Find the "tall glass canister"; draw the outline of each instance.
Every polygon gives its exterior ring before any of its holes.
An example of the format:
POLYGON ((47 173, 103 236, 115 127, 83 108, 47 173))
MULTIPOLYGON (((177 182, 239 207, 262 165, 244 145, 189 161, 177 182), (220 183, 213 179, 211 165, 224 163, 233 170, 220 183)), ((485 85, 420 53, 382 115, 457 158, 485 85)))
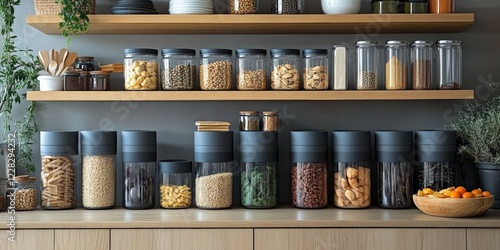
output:
POLYGON ((277 198, 278 174, 278 140, 277 142, 278 133, 269 131, 242 131, 240 134, 240 151, 241 173, 241 203, 246 208, 272 208, 277 206, 278 202, 277 198))
POLYGON ((87 209, 104 209, 113 208, 116 204, 116 164, 117 142, 117 131, 81 131, 82 176, 82 206, 87 209))
POLYGON ((231 207, 232 203, 233 187, 233 131, 214 131, 200 132, 196 131, 194 134, 194 147, 196 176, 195 181, 195 198, 197 207, 204 209, 222 209, 231 207))
POLYGON ((378 87, 378 56, 377 41, 357 41, 356 44, 356 81, 356 90, 376 90, 378 87))
POLYGON ((385 71, 385 88, 388 90, 403 90, 407 89, 408 85, 408 73, 409 60, 410 56, 408 44, 406 41, 398 41, 395 40, 391 41, 387 41, 385 47, 386 56, 385 71))
POLYGON ((462 84, 462 57, 461 42, 457 40, 441 40, 436 43, 437 50, 436 53, 436 63, 437 71, 436 69, 437 85, 438 89, 460 89, 462 84))
POLYGON ((146 209, 153 208, 155 204, 155 180, 156 170, 157 146, 156 131, 147 131, 131 130, 121 132, 122 142, 121 141, 122 148, 123 180, 123 207, 130 209, 146 209))
POLYGON ((163 160, 159 162, 160 207, 165 208, 187 208, 191 206, 192 202, 192 162, 187 160, 163 160))
POLYGON ((413 183, 413 174, 414 170, 409 158, 412 151, 412 143, 413 135, 411 131, 375 131, 377 167, 378 169, 378 205, 383 208, 408 208, 412 206, 413 183))
POLYGON ((334 202, 335 206, 343 208, 364 208, 370 206, 371 193, 370 162, 370 157, 371 135, 369 131, 332 131, 333 157, 333 168, 334 176, 333 180, 334 190, 334 202))
POLYGON ((290 131, 291 155, 291 191, 292 205, 299 208, 322 208, 327 206, 327 182, 328 140, 328 135, 326 131, 290 131))
POLYGON ((428 90, 432 89, 433 65, 433 42, 431 41, 417 40, 412 43, 411 48, 411 81, 412 89, 417 90, 428 90))
POLYGON ((76 198, 75 185, 76 175, 75 171, 77 167, 76 155, 78 155, 78 132, 74 131, 40 131, 40 151, 42 163, 41 168, 42 191, 41 194, 41 207, 45 209, 55 209, 53 210, 74 208, 76 205, 76 198))

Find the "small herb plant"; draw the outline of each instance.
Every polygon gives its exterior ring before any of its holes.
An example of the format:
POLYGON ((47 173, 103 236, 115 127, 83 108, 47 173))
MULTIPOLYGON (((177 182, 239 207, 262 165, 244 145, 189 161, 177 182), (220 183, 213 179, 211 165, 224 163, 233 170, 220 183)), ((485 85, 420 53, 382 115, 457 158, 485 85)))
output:
POLYGON ((90 21, 88 16, 91 11, 91 0, 55 0, 55 3, 59 3, 62 7, 61 11, 59 15, 63 20, 59 23, 59 27, 62 31, 62 35, 67 38, 67 48, 71 41, 71 35, 77 35, 84 32, 88 31, 90 21))

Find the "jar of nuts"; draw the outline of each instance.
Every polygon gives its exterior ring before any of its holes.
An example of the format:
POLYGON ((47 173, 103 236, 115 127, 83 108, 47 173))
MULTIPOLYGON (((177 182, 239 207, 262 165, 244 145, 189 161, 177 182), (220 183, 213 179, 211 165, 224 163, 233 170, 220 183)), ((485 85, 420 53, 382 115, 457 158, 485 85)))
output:
POLYGON ((378 89, 378 56, 377 41, 357 41, 356 44, 356 70, 356 81, 355 85, 357 90, 374 90, 378 89))
POLYGON ((227 49, 201 49, 200 52, 201 59, 200 66, 200 86, 201 90, 232 90, 232 51, 227 49))
POLYGON ((306 90, 327 90, 329 86, 329 68, 328 51, 325 49, 307 49, 303 51, 303 88, 306 90))
POLYGON ((78 155, 78 132, 68 131, 40 131, 40 150, 42 163, 41 170, 42 189, 41 200, 41 207, 45 209, 67 209, 76 207, 76 199, 75 184, 76 176, 75 171, 77 163, 74 156, 78 155))
POLYGON ((116 204, 116 164, 117 142, 117 131, 81 131, 82 176, 82 206, 87 209, 104 209, 113 208, 116 204))
POLYGON ((240 131, 259 131, 259 127, 260 121, 259 111, 240 111, 240 121, 239 123, 240 131))
POLYGON ((229 13, 232 14, 256 14, 258 9, 257 5, 259 1, 255 0, 229 0, 229 13))
POLYGON ((36 177, 31 177, 27 175, 20 176, 16 176, 15 181, 15 191, 14 191, 16 203, 16 210, 20 211, 24 211, 35 210, 37 205, 36 177))
POLYGON ((5 211, 7 208, 7 187, 8 179, 0 179, 0 212, 5 211))
POLYGON ((158 50, 154 49, 134 48, 124 49, 125 57, 124 66, 125 90, 156 90, 158 86, 158 61, 157 63, 158 50))
POLYGON ((271 49, 272 66, 273 70, 272 70, 270 79, 271 85, 272 90, 300 90, 300 75, 299 71, 300 67, 300 50, 294 49, 271 49))
POLYGON ((333 131, 332 135, 333 149, 334 193, 333 197, 335 206, 342 208, 365 208, 370 206, 371 189, 370 168, 370 149, 371 143, 370 141, 371 135, 369 131, 333 131))
POLYGON ((322 208, 327 206, 327 182, 328 140, 326 131, 290 131, 291 155, 291 191, 292 205, 299 208, 322 208))
POLYGON ((161 84, 163 90, 191 90, 195 89, 196 85, 196 77, 197 71, 195 53, 196 55, 196 51, 192 49, 163 49, 161 53, 162 53, 161 84))
POLYGON ((237 64, 236 75, 236 86, 238 90, 263 90, 267 89, 267 69, 266 71, 267 63, 266 57, 267 53, 266 50, 260 49, 237 49, 236 52, 236 60, 237 64))
POLYGON ((159 162, 160 207, 165 208, 187 208, 191 206, 192 200, 192 162, 187 160, 163 160, 159 162))

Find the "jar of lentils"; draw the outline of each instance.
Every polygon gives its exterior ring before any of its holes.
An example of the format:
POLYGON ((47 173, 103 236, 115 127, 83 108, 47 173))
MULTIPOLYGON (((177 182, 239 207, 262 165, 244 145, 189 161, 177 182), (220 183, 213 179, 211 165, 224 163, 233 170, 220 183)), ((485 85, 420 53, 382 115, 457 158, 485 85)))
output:
POLYGON ((294 49, 272 49, 271 51, 272 65, 273 69, 271 73, 271 88, 274 90, 300 90, 300 75, 299 71, 301 58, 300 57, 300 50, 294 49))
POLYGON ((200 52, 201 59, 200 64, 200 86, 201 90, 232 90, 232 51, 227 49, 201 49, 200 52))
POLYGON ((158 61, 157 63, 158 50, 155 49, 135 48, 124 49, 125 57, 124 66, 125 90, 156 90, 158 86, 158 61))
POLYGON ((264 90, 267 88, 266 71, 267 64, 266 63, 266 58, 267 52, 263 49, 237 49, 236 52, 236 60, 237 66, 236 71, 236 88, 239 90, 264 90))
POLYGON ((192 49, 162 49, 161 84, 163 90, 191 90, 195 89, 196 85, 196 59, 195 57, 196 51, 192 49))

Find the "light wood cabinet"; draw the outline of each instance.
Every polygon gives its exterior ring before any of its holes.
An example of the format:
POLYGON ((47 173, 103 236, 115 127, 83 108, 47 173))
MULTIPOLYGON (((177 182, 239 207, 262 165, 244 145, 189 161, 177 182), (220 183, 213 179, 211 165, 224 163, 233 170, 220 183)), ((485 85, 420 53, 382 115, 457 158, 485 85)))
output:
POLYGON ((472 250, 500 250, 500 229, 467 229, 467 249, 472 250))
POLYGON ((110 247, 110 229, 95 229, 74 230, 70 229, 68 230, 55 230, 55 250, 85 250, 89 249, 96 250, 108 250, 110 247))
POLYGON ((0 241, 0 249, 5 250, 49 250, 54 249, 54 230, 15 230, 16 235, 15 242, 8 241, 8 235, 9 235, 7 231, 2 230, 0 241))

